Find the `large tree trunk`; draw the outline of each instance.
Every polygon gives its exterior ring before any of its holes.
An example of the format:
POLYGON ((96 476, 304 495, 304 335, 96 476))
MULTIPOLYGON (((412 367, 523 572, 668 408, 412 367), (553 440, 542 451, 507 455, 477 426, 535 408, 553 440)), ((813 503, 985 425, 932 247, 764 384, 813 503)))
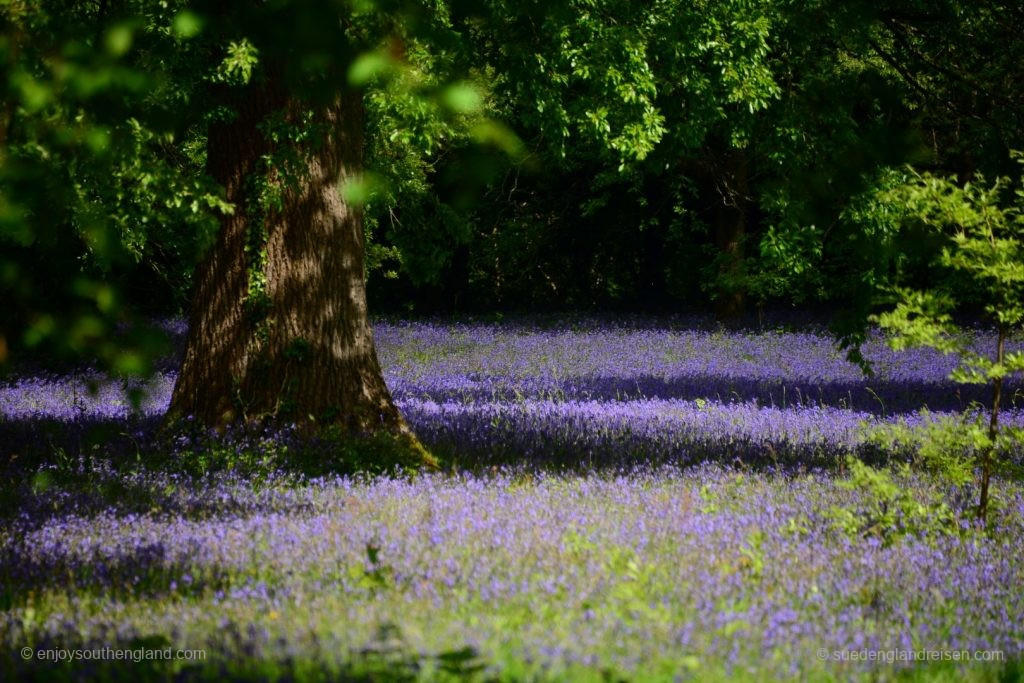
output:
POLYGON ((168 415, 171 420, 191 416, 208 427, 255 421, 296 425, 317 431, 324 425, 338 425, 355 434, 385 430, 409 435, 381 374, 367 313, 364 277, 362 218, 358 209, 342 201, 338 181, 361 170, 363 115, 361 96, 351 92, 311 111, 271 81, 251 85, 233 106, 236 118, 210 126, 207 168, 224 187, 235 212, 223 218, 218 238, 197 270, 187 346, 168 415), (267 187, 281 189, 280 202, 267 201, 267 187), (272 127, 293 132, 269 134, 272 127), (298 162, 282 163, 290 154, 298 162))

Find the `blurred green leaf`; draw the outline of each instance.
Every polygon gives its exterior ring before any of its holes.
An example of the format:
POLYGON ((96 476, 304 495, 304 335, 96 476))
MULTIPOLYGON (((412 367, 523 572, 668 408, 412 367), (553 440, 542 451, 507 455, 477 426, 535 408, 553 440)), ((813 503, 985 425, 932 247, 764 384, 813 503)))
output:
POLYGON ((131 48, 133 41, 133 32, 132 28, 129 24, 121 23, 110 28, 107 32, 104 39, 104 43, 108 52, 113 56, 120 57, 126 54, 131 48))
POLYGON ((500 149, 511 158, 518 161, 525 157, 526 149, 521 139, 507 126, 497 121, 491 120, 486 120, 477 124, 471 131, 472 138, 479 144, 492 145, 500 149))
POLYGON ((458 83, 445 88, 442 93, 442 101, 448 108, 457 113, 465 114, 479 112, 482 106, 483 99, 478 89, 471 84, 467 83, 458 83))
POLYGON ((172 29, 176 37, 183 39, 188 39, 194 37, 200 33, 203 27, 203 21, 200 16, 188 10, 183 10, 176 15, 172 24, 172 29))
POLYGON ((350 177, 343 180, 340 189, 342 196, 346 201, 359 206, 363 206, 382 194, 386 189, 386 181, 378 174, 371 172, 365 172, 359 175, 350 177))
POLYGON ((385 52, 375 51, 361 54, 352 63, 348 71, 348 78, 349 84, 355 87, 363 87, 386 77, 394 73, 398 65, 394 58, 385 52))

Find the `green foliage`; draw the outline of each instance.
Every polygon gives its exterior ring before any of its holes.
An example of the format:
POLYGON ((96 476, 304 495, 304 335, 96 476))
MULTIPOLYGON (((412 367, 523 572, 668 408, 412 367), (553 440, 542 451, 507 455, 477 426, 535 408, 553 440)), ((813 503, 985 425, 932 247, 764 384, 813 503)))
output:
MULTIPOLYGON (((847 205, 872 194, 882 170, 921 156, 898 72, 872 53, 882 10, 863 3, 658 3, 641 11, 627 3, 606 1, 554 4, 548 13, 493 3, 469 24, 452 23, 478 64, 486 102, 521 134, 529 157, 540 162, 534 170, 512 167, 490 178, 471 213, 440 208, 412 215, 416 239, 406 239, 405 200, 381 214, 390 230, 376 230, 381 265, 389 280, 408 276, 414 284, 443 281, 447 305, 514 306, 701 305, 695 294, 750 290, 760 302, 841 300, 861 327, 875 289, 883 285, 903 246, 864 225, 847 205), (734 205, 747 216, 746 256, 732 269, 736 257, 714 258, 720 248, 707 238, 717 210, 734 205), (749 159, 751 186, 743 189, 721 162, 734 154, 749 159)), ((425 158, 427 168, 437 168, 451 152, 443 148, 425 158)), ((418 177, 437 192, 440 173, 418 177)), ((402 292, 395 284, 377 283, 373 287, 402 292)))
POLYGON ((65 354, 95 356, 106 365, 131 373, 146 372, 150 360, 159 350, 155 334, 134 323, 128 336, 116 336, 113 329, 132 322, 129 303, 150 304, 138 292, 155 289, 152 302, 187 290, 192 262, 212 233, 218 212, 229 211, 216 187, 202 176, 201 130, 171 113, 176 108, 190 114, 187 97, 195 79, 179 48, 184 33, 195 35, 195 22, 179 18, 180 3, 128 3, 107 14, 81 2, 50 3, 5 3, 0 10, 0 86, 5 104, 0 129, 0 280, 9 300, 0 322, 0 335, 14 351, 27 347, 65 354))
POLYGON ((894 333, 890 344, 896 349, 925 346, 957 355, 961 362, 950 378, 960 382, 984 384, 1001 380, 1024 369, 1024 355, 1019 352, 1004 353, 1002 345, 1007 334, 1024 323, 1024 186, 1017 187, 1009 204, 1005 192, 1011 179, 1001 178, 988 187, 983 179, 960 187, 952 180, 923 175, 892 191, 894 198, 907 206, 909 219, 920 222, 947 238, 936 263, 948 276, 929 290, 894 289, 895 307, 875 318, 882 328, 894 333), (955 307, 964 303, 976 303, 999 330, 1001 341, 994 357, 978 351, 970 345, 970 338, 958 333, 951 317, 955 307))
POLYGON ((520 144, 491 122, 471 128, 470 138, 490 141, 523 163, 504 167, 463 151, 458 138, 415 156, 395 147, 409 142, 400 134, 413 129, 390 122, 397 99, 389 96, 380 123, 393 131, 381 158, 402 160, 384 174, 399 180, 391 186, 417 190, 416 194, 396 192, 376 207, 376 259, 390 279, 406 275, 415 284, 450 282, 446 296, 524 304, 555 301, 564 305, 585 305, 634 298, 639 288, 649 299, 658 298, 668 272, 689 269, 658 253, 669 235, 682 237, 675 255, 691 253, 693 226, 702 225, 689 203, 694 197, 687 167, 709 141, 722 138, 728 148, 747 146, 749 118, 765 109, 780 93, 769 64, 771 30, 779 16, 769 3, 663 3, 641 10, 628 2, 557 2, 544 10, 491 1, 466 23, 457 18, 450 24, 477 65, 471 80, 482 97, 482 109, 506 120, 523 138, 520 144))
POLYGON ((224 59, 218 67, 214 75, 213 80, 233 85, 240 86, 248 84, 252 78, 253 72, 259 62, 259 50, 245 38, 239 41, 232 41, 227 47, 227 53, 224 59))
POLYGON ((968 417, 932 416, 926 411, 922 411, 919 424, 911 426, 905 419, 890 424, 874 425, 866 435, 866 442, 889 453, 897 454, 908 453, 916 469, 930 473, 954 486, 963 487, 974 479, 974 460, 979 451, 991 447, 987 435, 987 428, 980 413, 972 422, 968 417))
POLYGON ((879 323, 896 333, 897 344, 932 346, 946 352, 956 352, 965 358, 962 380, 985 381, 1011 370, 1004 364, 1017 365, 1018 359, 1006 360, 1001 368, 996 368, 950 339, 951 324, 949 314, 954 304, 966 296, 979 303, 989 319, 1001 328, 1012 328, 1024 322, 1024 186, 1015 187, 1013 197, 1006 197, 1011 180, 1005 176, 986 186, 983 177, 959 187, 954 180, 916 174, 910 182, 892 191, 892 199, 907 206, 908 217, 948 237, 948 242, 942 249, 938 264, 958 278, 952 280, 957 291, 937 287, 927 292, 898 291, 901 300, 893 311, 879 316, 879 323))
MULTIPOLYGON (((475 198, 479 182, 485 182, 508 165, 504 155, 520 156, 518 138, 491 118, 496 114, 486 73, 472 69, 460 79, 449 78, 459 54, 433 51, 425 41, 407 32, 403 34, 404 58, 399 61, 385 51, 379 54, 379 63, 388 67, 371 80, 364 100, 367 113, 367 174, 346 180, 343 190, 348 198, 365 207, 367 271, 381 271, 387 279, 396 279, 400 270, 416 284, 437 282, 458 246, 469 241, 471 218, 466 210, 475 198), (452 192, 450 175, 458 179, 458 187, 452 192), (439 164, 438 157, 451 156, 449 164, 439 164)), ((436 18, 439 32, 452 31, 450 22, 442 15, 436 18)))
POLYGON ((1004 351, 1007 335, 1024 324, 1024 186, 1016 187, 1013 198, 1007 199, 1008 177, 986 186, 983 179, 960 186, 952 180, 920 174, 907 183, 891 190, 892 199, 906 206, 905 220, 918 222, 946 239, 936 263, 946 277, 927 290, 894 288, 895 308, 872 318, 892 335, 889 342, 894 348, 927 347, 958 356, 959 364, 949 377, 957 382, 991 384, 994 390, 987 428, 975 421, 939 422, 924 428, 918 436, 920 456, 957 483, 976 467, 980 472, 979 517, 986 518, 989 480, 996 463, 992 459, 1020 444, 1020 430, 999 429, 998 418, 1003 380, 1024 370, 1024 354, 1004 351), (997 344, 991 355, 974 348, 968 335, 960 334, 951 317, 956 305, 977 304, 999 331, 997 344))
POLYGON ((907 535, 930 536, 959 532, 959 520, 938 492, 924 501, 916 497, 898 479, 911 477, 911 470, 905 465, 895 471, 872 467, 853 457, 847 459, 848 477, 839 484, 855 494, 848 504, 831 508, 828 514, 835 529, 852 537, 875 536, 886 546, 907 535))

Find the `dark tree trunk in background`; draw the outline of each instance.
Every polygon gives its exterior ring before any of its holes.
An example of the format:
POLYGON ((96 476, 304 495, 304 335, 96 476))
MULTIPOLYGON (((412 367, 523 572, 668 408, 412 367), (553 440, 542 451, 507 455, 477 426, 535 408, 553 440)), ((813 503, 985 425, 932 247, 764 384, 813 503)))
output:
POLYGON ((743 266, 743 240, 746 233, 749 193, 747 159, 744 151, 732 149, 724 153, 715 174, 716 189, 720 197, 715 211, 714 226, 716 244, 722 260, 719 274, 725 286, 720 287, 715 301, 717 317, 721 320, 731 320, 741 317, 745 311, 745 291, 739 282, 743 266))
POLYGON ((191 415, 202 424, 216 426, 259 420, 316 430, 325 425, 340 425, 348 432, 363 433, 384 430, 409 435, 381 374, 367 313, 364 276, 362 219, 359 211, 343 201, 338 188, 340 178, 361 171, 363 115, 361 96, 350 92, 313 112, 314 128, 324 131, 321 142, 294 146, 302 160, 299 180, 286 187, 280 209, 259 210, 255 188, 259 182, 281 180, 280 169, 268 171, 262 157, 282 151, 265 136, 267 117, 280 114, 293 123, 304 108, 271 82, 253 86, 233 105, 237 118, 210 126, 207 168, 226 189, 227 200, 235 206, 235 214, 223 217, 218 238, 197 270, 186 352, 169 411, 169 420, 191 415), (257 256, 262 245, 266 257, 257 256))

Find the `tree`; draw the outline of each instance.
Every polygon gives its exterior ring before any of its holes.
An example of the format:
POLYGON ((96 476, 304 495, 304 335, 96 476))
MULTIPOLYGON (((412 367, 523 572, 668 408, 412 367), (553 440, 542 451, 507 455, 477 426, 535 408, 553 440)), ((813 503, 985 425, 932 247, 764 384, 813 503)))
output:
MULTIPOLYGON (((153 3, 144 1, 94 5, 69 1, 62 6, 5 6, 3 19, 14 28, 1 44, 6 90, 14 95, 3 124, 2 226, 17 245, 4 250, 5 279, 20 286, 26 304, 42 289, 25 282, 23 249, 38 253, 41 263, 57 252, 67 252, 57 282, 73 281, 72 294, 85 299, 85 310, 65 311, 62 301, 4 324, 13 340, 84 338, 69 349, 79 355, 106 349, 110 361, 125 363, 125 337, 113 333, 123 317, 108 263, 137 262, 125 248, 160 229, 146 226, 180 219, 178 214, 159 211, 162 203, 186 208, 180 213, 219 217, 219 228, 196 273, 189 339, 168 417, 171 422, 188 414, 209 427, 251 421, 299 425, 306 433, 328 426, 347 432, 387 431, 418 448, 392 401, 377 362, 365 302, 361 209, 341 196, 341 181, 361 174, 364 119, 361 86, 401 66, 403 36, 422 34, 443 45, 445 17, 407 3, 386 3, 386 7, 340 2, 153 3), (205 175, 189 163, 169 164, 167 147, 205 145, 205 175), (51 187, 33 188, 33 181, 51 173, 58 179, 51 187), (82 334, 61 335, 64 324, 82 334), (146 190, 126 196, 125 185, 146 190), (93 270, 96 280, 73 275, 93 270)), ((146 367, 136 364, 123 369, 143 373, 146 367)))
POLYGON ((1024 351, 1006 352, 1008 335, 1024 326, 1024 187, 1016 187, 1011 198, 1006 196, 1011 180, 1005 177, 986 187, 983 177, 959 187, 954 180, 920 175, 890 192, 893 201, 905 207, 905 221, 918 221, 946 238, 937 263, 948 272, 941 284, 925 290, 897 288, 895 307, 875 318, 883 328, 893 333, 890 343, 897 349, 925 346, 956 355, 961 362, 950 378, 960 382, 991 385, 992 393, 986 429, 968 430, 968 441, 939 454, 945 461, 956 460, 968 454, 970 469, 978 468, 978 517, 984 522, 990 505, 990 481, 998 464, 996 455, 1020 445, 1021 429, 1000 429, 999 419, 1005 380, 1024 371, 1024 351), (977 303, 996 330, 996 344, 990 355, 976 350, 959 332, 950 316, 958 305, 977 303))
POLYGON ((207 167, 235 210, 222 216, 218 237, 198 268, 184 360, 172 398, 168 419, 188 416, 208 426, 254 421, 298 425, 304 432, 319 432, 328 426, 349 434, 392 433, 419 448, 394 404, 379 367, 367 312, 361 208, 342 197, 341 184, 362 174, 364 111, 360 69, 375 70, 373 58, 356 59, 388 35, 397 42, 413 20, 398 13, 383 20, 341 4, 253 3, 209 14, 210 40, 222 45, 232 38, 213 101, 227 112, 208 126, 207 167))
POLYGON ((225 188, 226 198, 237 210, 223 217, 219 235, 198 269, 185 357, 172 399, 170 416, 191 416, 206 424, 216 425, 262 417, 312 424, 340 422, 353 431, 384 429, 406 431, 381 375, 367 315, 360 210, 344 202, 338 187, 343 178, 362 172, 363 122, 361 94, 353 90, 338 92, 331 101, 310 105, 288 92, 275 65, 267 65, 231 99, 236 115, 229 121, 213 123, 209 129, 207 155, 210 175, 225 188))
POLYGON ((144 375, 153 354, 126 346, 131 337, 114 332, 125 323, 126 281, 113 271, 153 263, 146 247, 176 222, 186 229, 171 236, 180 262, 189 262, 189 244, 205 253, 195 273, 188 340, 167 418, 168 426, 187 416, 212 428, 250 422, 299 428, 302 433, 389 434, 424 456, 391 400, 377 360, 366 305, 362 205, 352 188, 369 186, 363 167, 366 92, 385 92, 446 130, 458 127, 464 141, 515 154, 516 137, 478 113, 480 94, 462 79, 472 64, 458 44, 448 6, 442 3, 390 2, 155 2, 143 0, 96 4, 69 0, 60 4, 5 6, 3 18, 14 29, 0 43, 5 89, 13 96, 2 130, 6 144, 0 176, 0 223, 8 240, 0 273, 17 291, 25 313, 5 319, 3 338, 36 347, 45 339, 79 357, 97 354, 117 369, 144 375), (26 252, 43 264, 61 259, 52 279, 71 290, 43 306, 32 305, 43 286, 30 284, 26 252), (429 78, 408 77, 417 68, 428 68, 429 78), (37 186, 43 177, 55 177, 52 186, 37 186))

